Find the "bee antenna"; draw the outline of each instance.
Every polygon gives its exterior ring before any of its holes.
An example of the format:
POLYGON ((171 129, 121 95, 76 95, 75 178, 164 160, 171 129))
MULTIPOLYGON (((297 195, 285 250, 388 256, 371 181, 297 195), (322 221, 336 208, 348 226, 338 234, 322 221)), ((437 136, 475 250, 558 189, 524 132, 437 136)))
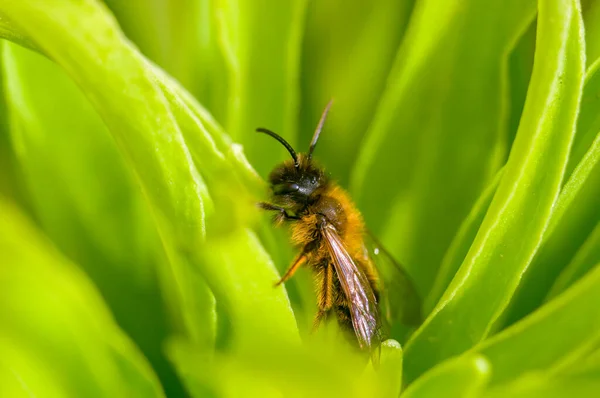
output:
POLYGON ((308 158, 308 160, 311 160, 313 151, 314 151, 326 118, 330 108, 333 102, 332 98, 327 104, 322 114, 313 136, 309 149, 308 158))
POLYGON ((295 151, 292 147, 285 139, 274 132, 269 130, 265 128, 257 128, 256 131, 257 132, 263 133, 268 135, 272 137, 282 144, 288 151, 293 159, 294 161, 294 165, 297 169, 299 166, 299 164, 296 152, 295 151))

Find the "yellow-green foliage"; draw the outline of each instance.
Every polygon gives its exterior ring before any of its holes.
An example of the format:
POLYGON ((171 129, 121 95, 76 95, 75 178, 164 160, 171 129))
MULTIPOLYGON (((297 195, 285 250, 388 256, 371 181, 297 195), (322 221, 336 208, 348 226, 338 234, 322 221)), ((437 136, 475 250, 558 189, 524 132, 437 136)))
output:
POLYGON ((600 386, 600 216, 600 0, 382 0, 378 1, 306 0, 4 0, 0 2, 0 218, 0 397, 428 397, 596 397, 600 386), (309 270, 303 270, 283 288, 272 286, 294 255, 283 231, 274 230, 254 203, 267 197, 265 178, 270 169, 288 156, 277 143, 253 132, 258 127, 272 128, 301 151, 305 150, 322 109, 331 97, 335 100, 315 156, 353 196, 368 225, 412 276, 422 297, 426 320, 405 342, 400 333, 384 343, 376 370, 342 340, 334 325, 310 334, 315 302, 309 270))

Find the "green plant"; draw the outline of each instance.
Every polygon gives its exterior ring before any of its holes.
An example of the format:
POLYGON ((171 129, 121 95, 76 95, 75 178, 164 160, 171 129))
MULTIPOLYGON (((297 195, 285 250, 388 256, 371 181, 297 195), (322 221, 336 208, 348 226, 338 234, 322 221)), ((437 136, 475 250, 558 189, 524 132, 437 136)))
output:
POLYGON ((600 116, 600 39, 600 2, 568 0, 436 0, 360 2, 324 1, 215 1, 24 0, 0 2, 2 93, 0 141, 0 396, 104 397, 219 396, 346 396, 411 397, 446 396, 594 396, 600 385, 600 268, 600 116), (309 333, 315 303, 309 273, 303 270, 283 289, 272 286, 293 255, 284 232, 275 230, 253 204, 267 193, 262 177, 286 155, 274 142, 255 136, 259 125, 278 131, 297 148, 306 148, 322 107, 332 96, 336 100, 316 155, 352 194, 367 223, 408 270, 424 298, 425 322, 405 341, 386 340, 376 371, 339 340, 336 329, 309 333))

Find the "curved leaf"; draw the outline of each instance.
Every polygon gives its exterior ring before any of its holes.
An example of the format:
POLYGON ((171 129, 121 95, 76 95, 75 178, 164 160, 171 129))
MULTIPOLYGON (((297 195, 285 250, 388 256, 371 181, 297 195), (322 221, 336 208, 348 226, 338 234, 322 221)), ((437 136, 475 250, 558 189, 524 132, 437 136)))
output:
POLYGON ((478 353, 488 358, 494 370, 491 380, 492 385, 515 379, 526 371, 549 370, 560 366, 561 362, 571 359, 572 354, 583 349, 588 350, 591 342, 597 344, 600 327, 600 314, 597 309, 597 304, 600 299, 600 267, 596 267, 593 271, 566 291, 524 319, 477 346, 469 354, 478 353))
POLYGON ((482 193, 461 225, 447 251, 437 274, 436 279, 428 297, 424 304, 425 308, 424 313, 427 314, 431 312, 449 285, 459 269, 469 250, 475 238, 490 205, 502 177, 503 168, 497 174, 490 184, 482 193))
POLYGON ((286 158, 282 154, 286 151, 274 142, 258 138, 254 131, 258 127, 264 127, 279 133, 295 146, 296 140, 297 117, 299 98, 299 74, 302 32, 306 4, 306 0, 287 2, 276 0, 262 0, 250 2, 237 0, 219 0, 215 3, 220 35, 220 40, 229 74, 229 101, 227 105, 227 121, 223 123, 233 140, 242 144, 249 159, 262 176, 273 168, 275 164, 286 158))
POLYGON ((571 176, 573 172, 583 159, 585 155, 590 149, 600 130, 600 116, 598 110, 600 106, 600 58, 586 71, 586 76, 580 111, 578 117, 577 131, 570 156, 566 176, 571 176))
MULTIPOLYGON (((264 314, 269 319, 271 326, 284 339, 297 339, 295 323, 284 290, 273 289, 269 279, 276 279, 276 272, 266 256, 258 257, 254 264, 256 275, 271 275, 263 278, 264 284, 256 284, 253 279, 236 279, 236 274, 226 274, 220 263, 204 261, 203 244, 207 211, 216 234, 231 233, 231 244, 239 249, 250 243, 252 251, 263 252, 258 240, 247 241, 244 234, 247 216, 239 217, 239 206, 230 206, 235 202, 246 208, 253 206, 251 200, 245 201, 249 192, 222 190, 230 182, 240 189, 245 187, 235 181, 235 164, 241 165, 239 161, 228 164, 227 157, 236 157, 235 148, 229 147, 225 155, 217 147, 218 143, 210 136, 203 123, 190 108, 169 100, 179 89, 164 90, 168 80, 155 72, 155 68, 132 48, 114 22, 96 2, 62 0, 51 4, 37 0, 23 2, 0 4, 0 10, 7 15, 75 80, 86 94, 107 125, 118 146, 137 176, 148 201, 171 265, 170 269, 186 304, 192 306, 196 299, 193 284, 189 285, 196 266, 214 291, 224 292, 225 284, 216 286, 223 281, 238 281, 239 287, 253 293, 255 300, 250 301, 242 300, 231 304, 241 309, 248 305, 263 304, 278 309, 264 314), (210 214, 210 205, 212 196, 220 197, 218 213, 210 214), (194 139, 194 157, 186 144, 182 130, 188 139, 194 139), (196 164, 203 166, 199 174, 196 164)), ((254 321, 245 325, 236 325, 237 330, 257 330, 249 335, 253 338, 260 337, 261 326, 254 321)), ((191 332, 199 327, 186 316, 186 326, 191 332)), ((229 296, 216 297, 230 304, 229 296)), ((250 318, 237 316, 236 320, 250 318)))
MULTIPOLYGON (((523 277, 512 304, 507 320, 509 324, 516 321, 540 305, 556 278, 573 257, 578 249, 592 231, 600 219, 600 132, 591 147, 572 174, 562 190, 559 198, 554 208, 542 242, 523 277)), ((600 102, 597 109, 600 111, 600 102)))
POLYGON ((596 264, 600 263, 600 222, 599 222, 582 246, 579 249, 569 264, 564 269, 556 280, 549 292, 546 300, 551 299, 565 290, 570 286, 577 281, 593 268, 596 264))
POLYGON ((22 171, 23 185, 27 186, 32 209, 45 232, 61 250, 84 269, 101 291, 121 327, 140 343, 140 347, 158 370, 167 390, 177 383, 162 354, 163 339, 173 330, 160 292, 156 273, 162 267, 166 267, 164 253, 147 207, 126 166, 120 157, 102 121, 76 86, 56 65, 40 56, 5 42, 3 56, 7 99, 13 145, 22 171))
POLYGON ((161 67, 188 89, 218 120, 225 121, 228 87, 224 56, 220 48, 217 21, 216 2, 209 0, 177 1, 161 0, 149 2, 144 0, 104 0, 113 12, 124 32, 140 49, 142 53, 161 67))
POLYGON ((299 148, 302 152, 308 148, 312 135, 325 105, 332 98, 334 103, 319 141, 315 156, 342 185, 346 186, 361 145, 361 141, 376 109, 379 98, 383 91, 397 50, 403 38, 413 6, 414 0, 389 0, 368 2, 329 1, 308 1, 303 49, 301 81, 302 91, 300 113, 299 148))
POLYGON ((537 22, 534 20, 520 38, 510 56, 509 65, 510 83, 509 87, 510 99, 509 135, 508 140, 510 147, 514 141, 518 128, 525 102, 533 68, 536 40, 536 28, 537 22))
POLYGON ((538 30, 534 69, 521 124, 500 184, 473 244, 459 271, 433 312, 405 347, 405 365, 409 382, 441 360, 465 351, 482 340, 488 335, 507 307, 523 273, 540 243, 559 192, 575 127, 576 116, 583 83, 584 65, 581 17, 577 2, 572 0, 544 0, 539 3, 538 30))
POLYGON ((490 365, 484 356, 471 356, 469 357, 463 357, 447 361, 433 368, 412 384, 401 395, 402 398, 423 398, 440 396, 449 397, 474 397, 479 395, 485 387, 490 376, 491 370, 490 365))
POLYGON ((508 67, 509 55, 516 41, 531 22, 535 11, 535 1, 504 1, 422 0, 416 2, 406 34, 398 52, 383 95, 366 136, 353 171, 351 189, 368 225, 399 261, 406 265, 422 297, 428 293, 444 253, 471 206, 505 161, 508 145, 508 67))
POLYGON ((14 42, 22 46, 37 51, 41 51, 34 42, 26 33, 21 30, 11 21, 4 15, 0 12, 0 38, 6 39, 10 41, 14 42))
MULTIPOLYGON (((561 369, 562 373, 568 376, 570 375, 583 376, 591 376, 597 379, 600 374, 600 348, 597 343, 595 349, 595 350, 591 352, 584 358, 580 358, 578 362, 573 364, 567 369, 561 369)), ((596 343, 600 341, 597 337, 596 343)))
POLYGON ((33 39, 44 52, 65 69, 86 94, 111 131, 119 147, 127 156, 141 182, 145 194, 150 201, 161 230, 167 229, 180 247, 190 250, 204 235, 203 209, 201 200, 203 185, 192 165, 189 153, 184 143, 179 129, 170 113, 166 102, 140 57, 125 45, 124 39, 113 20, 108 19, 101 7, 90 1, 76 3, 68 0, 62 0, 49 7, 47 3, 40 1, 31 1, 2 3, 1 10, 33 39), (179 184, 172 184, 171 180, 177 180, 179 184), (120 100, 114 98, 118 92, 120 100))
POLYGON ((206 396, 206 391, 200 389, 194 380, 203 381, 209 379, 209 396, 242 397, 321 397, 358 398, 368 396, 387 398, 398 397, 401 382, 402 360, 402 351, 397 342, 388 340, 382 344, 380 367, 376 370, 366 363, 366 358, 348 350, 337 332, 329 341, 312 340, 303 346, 281 346, 277 343, 266 345, 258 344, 246 351, 233 355, 226 353, 217 353, 214 364, 214 373, 208 373, 196 364, 202 363, 202 352, 195 351, 183 346, 173 346, 173 355, 178 358, 177 363, 181 364, 195 390, 206 396), (282 366, 273 366, 274 362, 282 366))
POLYGON ((162 389, 150 367, 134 345, 116 325, 95 288, 82 273, 60 255, 45 238, 37 232, 15 207, 0 198, 0 251, 4 254, 0 275, 0 348, 3 353, 0 363, 0 378, 6 378, 6 371, 15 376, 30 396, 45 396, 46 388, 57 395, 94 397, 117 396, 146 397, 164 397, 162 389), (51 383, 46 383, 45 379, 51 379, 51 383), (32 373, 31 368, 38 370, 32 373))
POLYGON ((571 396, 585 398, 592 398, 596 397, 600 386, 600 380, 596 379, 566 378, 552 378, 542 374, 529 374, 514 382, 492 389, 483 397, 487 398, 500 398, 504 397, 519 398, 562 398, 567 396, 571 396))
POLYGON ((600 3, 595 0, 582 0, 583 14, 586 36, 586 45, 587 63, 589 67, 596 62, 600 57, 600 23, 600 3))

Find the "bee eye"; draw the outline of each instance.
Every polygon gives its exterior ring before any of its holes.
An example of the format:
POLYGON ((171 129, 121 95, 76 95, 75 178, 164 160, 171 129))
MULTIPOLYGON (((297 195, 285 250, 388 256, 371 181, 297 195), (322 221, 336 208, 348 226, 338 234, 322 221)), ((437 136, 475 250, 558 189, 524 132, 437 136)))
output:
POLYGON ((299 191, 299 187, 298 184, 294 183, 284 183, 282 184, 278 184, 273 187, 273 192, 276 194, 285 194, 294 193, 299 191))

